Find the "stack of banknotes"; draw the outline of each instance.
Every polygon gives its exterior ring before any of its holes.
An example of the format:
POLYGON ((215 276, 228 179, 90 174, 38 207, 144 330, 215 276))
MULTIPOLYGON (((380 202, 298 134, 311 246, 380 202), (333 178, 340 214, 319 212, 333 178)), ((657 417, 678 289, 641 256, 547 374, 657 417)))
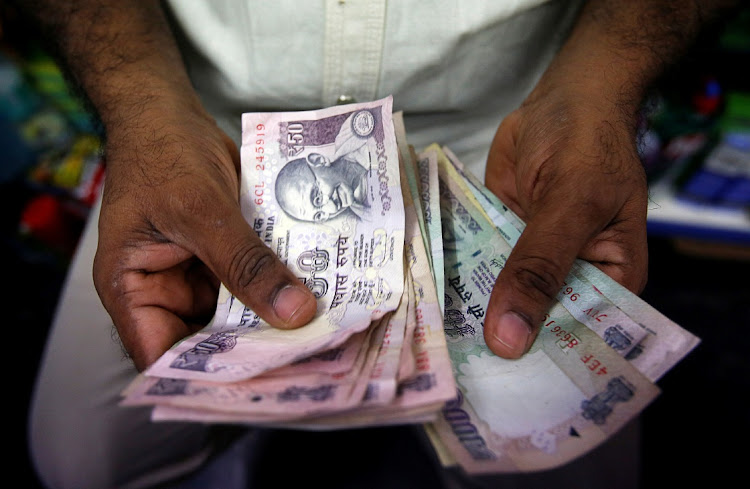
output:
POLYGON ((506 361, 490 352, 483 339, 483 326, 492 287, 525 224, 472 174, 449 149, 436 143, 418 150, 409 145, 401 114, 393 112, 391 97, 372 102, 337 106, 317 111, 242 114, 241 211, 261 239, 318 298, 318 313, 311 323, 299 329, 282 331, 271 327, 222 286, 214 318, 203 330, 175 345, 123 392, 122 406, 153 405, 152 419, 241 424, 320 430, 412 423, 423 425, 444 465, 457 464, 471 474, 532 471, 560 466, 593 449, 638 415, 660 392, 655 382, 698 344, 699 340, 584 260, 576 262, 542 324, 538 338, 523 359, 506 361))

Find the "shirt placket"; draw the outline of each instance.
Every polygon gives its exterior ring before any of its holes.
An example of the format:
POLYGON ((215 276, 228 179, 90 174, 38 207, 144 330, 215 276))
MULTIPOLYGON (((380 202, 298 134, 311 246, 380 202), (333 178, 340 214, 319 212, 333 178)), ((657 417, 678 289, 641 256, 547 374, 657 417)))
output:
POLYGON ((386 0, 326 0, 326 22, 324 54, 324 69, 323 102, 325 106, 336 104, 368 101, 376 98, 382 55, 386 8, 386 0))

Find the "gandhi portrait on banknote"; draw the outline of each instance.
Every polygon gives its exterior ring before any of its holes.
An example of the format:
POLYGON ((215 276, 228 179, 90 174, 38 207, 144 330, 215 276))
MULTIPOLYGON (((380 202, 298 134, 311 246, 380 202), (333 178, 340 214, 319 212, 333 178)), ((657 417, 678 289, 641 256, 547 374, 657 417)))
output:
POLYGON ((342 140, 347 143, 338 146, 331 158, 320 152, 312 152, 288 162, 277 174, 275 186, 275 195, 279 205, 289 216, 301 221, 316 222, 323 222, 345 214, 350 214, 359 219, 368 219, 370 205, 368 187, 368 173, 370 162, 366 154, 366 141, 373 131, 373 117, 369 111, 363 110, 349 116, 342 125, 338 135, 335 139, 337 143, 342 140))
POLYGON ((320 153, 310 153, 307 157, 294 160, 286 164, 279 173, 276 182, 276 199, 282 209, 290 216, 301 221, 323 222, 338 216, 348 210, 361 219, 369 205, 367 186, 367 170, 357 161, 344 156, 332 161, 320 153))

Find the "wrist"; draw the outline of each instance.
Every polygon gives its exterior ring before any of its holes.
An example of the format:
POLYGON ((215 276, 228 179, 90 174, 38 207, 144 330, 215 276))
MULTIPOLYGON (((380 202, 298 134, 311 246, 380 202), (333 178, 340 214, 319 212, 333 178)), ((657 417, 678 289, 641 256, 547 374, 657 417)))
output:
POLYGON ((112 82, 105 91, 98 91, 91 98, 108 138, 115 135, 127 137, 129 133, 139 132, 143 129, 150 131, 158 125, 165 127, 170 124, 189 120, 196 121, 202 119, 213 120, 203 107, 195 91, 190 87, 172 81, 144 75, 139 78, 141 82, 132 84, 128 81, 121 83, 112 82))
POLYGON ((734 0, 691 0, 687 1, 659 0, 590 0, 584 7, 572 32, 531 95, 531 100, 555 90, 573 98, 570 103, 582 104, 610 118, 615 116, 634 128, 644 98, 652 84, 690 48, 701 28, 730 4, 734 0))
POLYGON ((99 0, 77 0, 73 1, 51 0, 29 0, 22 10, 36 21, 52 45, 69 77, 88 100, 107 131, 126 122, 153 105, 159 105, 164 109, 177 106, 192 107, 197 109, 200 105, 186 71, 179 51, 159 0, 140 0, 136 2, 110 2, 99 0))

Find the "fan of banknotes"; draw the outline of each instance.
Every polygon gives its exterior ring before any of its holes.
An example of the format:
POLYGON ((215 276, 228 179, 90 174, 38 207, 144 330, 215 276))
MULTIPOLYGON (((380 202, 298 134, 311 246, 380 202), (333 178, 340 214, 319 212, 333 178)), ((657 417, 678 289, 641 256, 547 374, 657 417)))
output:
POLYGON ((262 239, 318 298, 318 314, 309 325, 289 332, 272 328, 222 286, 214 318, 203 330, 175 345, 123 392, 122 406, 153 406, 152 419, 257 425, 317 430, 413 423, 423 426, 444 464, 458 464, 470 474, 531 471, 557 467, 593 449, 637 415, 660 393, 655 382, 698 344, 699 340, 584 260, 576 262, 542 324, 541 331, 530 351, 520 360, 505 360, 491 353, 483 339, 483 325, 493 284, 525 224, 461 164, 451 150, 436 143, 418 150, 409 145, 401 114, 392 111, 392 97, 372 102, 337 106, 317 111, 242 114, 241 209, 248 222, 262 239))

